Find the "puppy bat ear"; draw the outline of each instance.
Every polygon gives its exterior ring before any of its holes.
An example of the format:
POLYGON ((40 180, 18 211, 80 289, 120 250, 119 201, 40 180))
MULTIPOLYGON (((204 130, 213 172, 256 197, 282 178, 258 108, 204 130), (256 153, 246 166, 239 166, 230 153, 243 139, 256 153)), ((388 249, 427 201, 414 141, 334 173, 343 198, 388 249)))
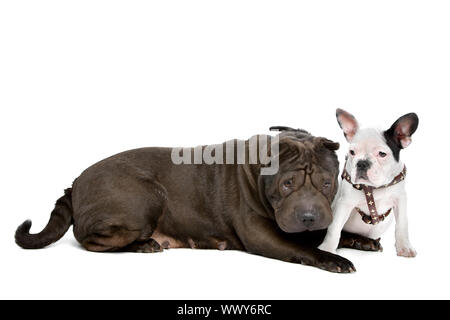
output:
POLYGON ((359 129, 359 125, 357 121, 353 115, 342 109, 337 108, 339 109, 336 109, 336 114, 337 120, 340 126, 343 131, 346 138, 348 142, 351 142, 354 136, 358 130, 359 129))
POLYGON ((419 121, 418 115, 414 113, 410 113, 401 117, 396 121, 394 123, 388 130, 384 132, 384 135, 387 140, 394 143, 398 148, 403 149, 407 147, 411 142, 411 137, 417 129, 419 121))

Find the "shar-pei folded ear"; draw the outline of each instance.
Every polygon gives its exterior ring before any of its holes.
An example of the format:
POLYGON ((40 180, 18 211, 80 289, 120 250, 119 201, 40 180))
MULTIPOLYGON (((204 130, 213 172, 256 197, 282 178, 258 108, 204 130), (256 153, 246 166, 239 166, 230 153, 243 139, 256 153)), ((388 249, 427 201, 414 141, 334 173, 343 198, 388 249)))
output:
POLYGON ((299 139, 293 136, 280 136, 278 144, 278 152, 271 153, 273 157, 277 157, 283 161, 291 161, 299 158, 301 159, 319 149, 325 148, 331 151, 335 151, 339 149, 339 143, 333 141, 326 138, 320 137, 312 137, 310 136, 306 139, 299 139))
POLYGON ((297 157, 301 152, 301 144, 299 140, 293 137, 289 136, 284 136, 280 137, 278 145, 279 145, 279 155, 278 153, 279 158, 288 159, 297 157))
POLYGON ((335 142, 326 138, 323 137, 319 137, 314 139, 317 144, 319 144, 332 151, 335 151, 339 149, 340 145, 338 142, 335 142))
POLYGON ((267 140, 259 141, 260 152, 259 155, 259 160, 263 167, 268 167, 272 166, 276 161, 279 165, 280 161, 291 161, 297 158, 301 152, 301 145, 300 140, 292 136, 283 136, 279 135, 274 138, 270 138, 267 140))

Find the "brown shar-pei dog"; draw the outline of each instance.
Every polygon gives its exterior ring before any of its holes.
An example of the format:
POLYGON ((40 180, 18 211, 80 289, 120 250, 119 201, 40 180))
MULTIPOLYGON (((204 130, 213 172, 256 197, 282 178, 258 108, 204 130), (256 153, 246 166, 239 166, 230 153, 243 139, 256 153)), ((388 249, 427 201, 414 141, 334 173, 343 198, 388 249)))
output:
MULTIPOLYGON (((262 164, 173 164, 171 148, 144 148, 124 152, 103 160, 86 169, 57 202, 46 227, 39 234, 30 234, 31 221, 26 221, 17 229, 15 237, 18 246, 29 249, 42 248, 60 239, 73 223, 74 236, 86 250, 101 252, 119 251, 134 252, 158 252, 168 248, 192 248, 230 250, 241 250, 266 257, 313 266, 333 272, 351 272, 355 270, 353 264, 345 258, 316 249, 325 236, 323 231, 330 224, 332 217, 330 205, 337 191, 338 161, 335 152, 340 145, 324 138, 314 137, 305 131, 282 127, 275 127, 280 130, 277 159, 280 168, 274 175, 261 175, 262 164)), ((366 250, 378 250, 377 241, 351 234, 343 233, 340 246, 366 250)), ((244 145, 248 153, 248 140, 244 145)))

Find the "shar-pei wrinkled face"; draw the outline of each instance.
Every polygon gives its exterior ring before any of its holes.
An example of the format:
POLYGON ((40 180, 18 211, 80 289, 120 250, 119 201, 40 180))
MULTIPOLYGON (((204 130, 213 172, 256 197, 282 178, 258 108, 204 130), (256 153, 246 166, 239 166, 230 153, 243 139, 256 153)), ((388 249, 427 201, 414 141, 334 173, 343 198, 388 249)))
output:
POLYGON ((332 220, 331 204, 337 192, 338 184, 339 165, 335 151, 339 148, 339 144, 322 137, 314 137, 303 131, 288 131, 280 134, 279 147, 279 170, 277 174, 270 176, 261 176, 264 186, 262 192, 273 210, 276 222, 283 231, 290 233, 326 229, 332 220))

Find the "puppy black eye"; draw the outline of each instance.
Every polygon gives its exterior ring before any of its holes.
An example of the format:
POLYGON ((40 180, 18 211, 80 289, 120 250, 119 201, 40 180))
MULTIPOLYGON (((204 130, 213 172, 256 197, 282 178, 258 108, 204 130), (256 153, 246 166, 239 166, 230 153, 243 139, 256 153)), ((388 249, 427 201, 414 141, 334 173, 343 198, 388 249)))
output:
POLYGON ((293 179, 292 178, 287 180, 283 183, 284 186, 288 188, 292 187, 293 183, 293 179))
POLYGON ((325 189, 329 188, 331 185, 331 183, 329 182, 324 182, 323 187, 325 189))
POLYGON ((383 158, 387 156, 387 155, 385 152, 381 152, 380 150, 379 155, 379 156, 383 158))
POLYGON ((356 153, 352 150, 350 150, 350 153, 353 157, 355 154, 356 153))

